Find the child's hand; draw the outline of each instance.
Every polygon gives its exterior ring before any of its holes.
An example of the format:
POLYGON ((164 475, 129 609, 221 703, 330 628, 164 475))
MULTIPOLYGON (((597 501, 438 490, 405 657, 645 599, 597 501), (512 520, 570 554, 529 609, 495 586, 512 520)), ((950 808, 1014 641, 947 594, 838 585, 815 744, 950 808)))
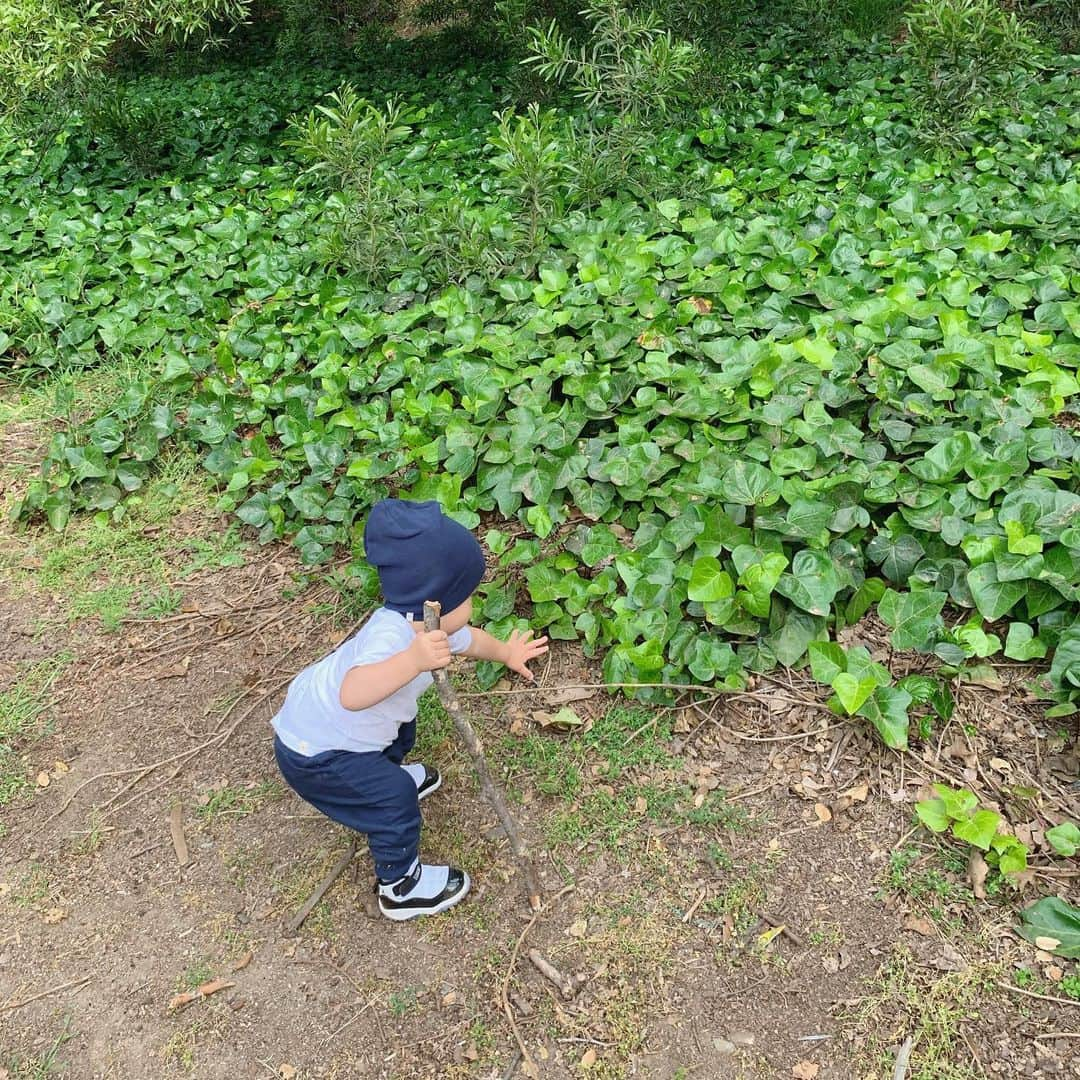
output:
POLYGON ((528 662, 548 652, 547 637, 543 637, 532 640, 532 630, 527 631, 523 634, 516 629, 511 632, 510 637, 505 644, 507 655, 505 665, 512 670, 517 672, 530 681, 534 681, 534 676, 527 666, 528 662))
POLYGON ((431 631, 420 631, 409 648, 415 662, 421 672, 430 671, 447 667, 451 660, 451 650, 447 633, 441 629, 431 631))

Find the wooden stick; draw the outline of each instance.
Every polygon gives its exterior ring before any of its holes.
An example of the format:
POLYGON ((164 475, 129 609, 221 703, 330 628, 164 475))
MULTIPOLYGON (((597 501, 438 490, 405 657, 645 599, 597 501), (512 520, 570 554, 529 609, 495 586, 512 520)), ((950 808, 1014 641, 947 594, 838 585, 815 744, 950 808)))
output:
POLYGON ((42 998, 72 987, 80 987, 91 980, 92 976, 87 976, 51 988, 25 999, 18 1001, 0 1004, 0 1011, 16 1010, 42 998))
POLYGON ((180 868, 186 867, 190 861, 189 852, 184 832, 182 818, 182 804, 178 801, 172 805, 169 821, 171 838, 180 868))
POLYGON ((892 1080, 905 1080, 907 1073, 910 1059, 914 1044, 914 1036, 908 1036, 904 1041, 899 1050, 896 1057, 892 1076, 892 1080))
POLYGON ((285 928, 285 936, 293 936, 323 897, 348 866, 357 851, 357 843, 355 839, 351 839, 348 847, 328 874, 308 898, 297 913, 285 928))
POLYGON ((538 971, 558 988, 563 998, 569 1001, 574 995, 574 987, 571 981, 557 969, 536 949, 530 949, 527 955, 530 961, 538 971))
POLYGON ((1051 996, 1032 991, 1027 990, 1001 982, 995 984, 1002 990, 1032 998, 1069 1006, 1076 1007, 1080 1007, 1080 1001, 1055 996, 1051 996))
MULTIPOLYGON (((541 892, 538 879, 529 854, 506 804, 505 798, 491 776, 482 747, 471 722, 462 709, 445 669, 438 669, 432 672, 438 694, 458 733, 471 759, 480 782, 481 790, 494 810, 509 841, 511 849, 523 877, 531 909, 538 912, 541 907, 541 892)), ((424 603, 424 626, 426 631, 440 629, 441 607, 438 602, 429 601, 424 603)))

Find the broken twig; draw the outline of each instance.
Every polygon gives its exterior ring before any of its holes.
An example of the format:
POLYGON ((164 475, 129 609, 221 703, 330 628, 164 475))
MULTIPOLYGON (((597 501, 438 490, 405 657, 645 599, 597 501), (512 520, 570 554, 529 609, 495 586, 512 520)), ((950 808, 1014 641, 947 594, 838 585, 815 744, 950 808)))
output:
POLYGON ((171 838, 180 868, 186 867, 190 861, 189 852, 184 832, 182 818, 182 804, 178 801, 173 804, 170 813, 169 821, 171 838))
POLYGON ((569 1001, 574 995, 574 984, 556 968, 536 949, 530 949, 528 953, 529 960, 538 971, 558 988, 563 998, 569 1001))
POLYGON ((357 841, 352 838, 347 848, 324 879, 308 898, 297 913, 285 928, 285 936, 293 936, 323 897, 348 866, 357 851, 357 841))

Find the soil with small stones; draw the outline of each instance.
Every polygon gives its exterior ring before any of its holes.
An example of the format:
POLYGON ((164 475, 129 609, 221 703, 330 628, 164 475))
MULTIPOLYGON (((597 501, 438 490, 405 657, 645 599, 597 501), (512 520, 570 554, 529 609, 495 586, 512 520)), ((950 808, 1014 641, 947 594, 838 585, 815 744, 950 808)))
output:
MULTIPOLYGON (((571 646, 554 651, 533 693, 466 697, 499 774, 510 778, 520 825, 536 851, 549 905, 532 921, 511 858, 448 726, 432 712, 422 718, 421 747, 447 781, 425 804, 424 858, 462 863, 475 881, 473 893, 458 909, 430 920, 394 925, 373 912, 369 858, 363 853, 292 939, 283 928, 347 844, 347 836, 283 788, 273 762, 269 722, 291 674, 335 645, 347 631, 330 592, 314 586, 287 600, 297 566, 287 549, 252 550, 244 567, 202 573, 184 583, 184 610, 165 620, 130 621, 114 634, 59 621, 65 600, 10 586, 0 609, 0 689, 12 688, 28 664, 66 650, 74 656, 52 688, 48 733, 16 748, 35 787, 4 808, 0 876, 0 1074, 99 1077, 571 1077, 882 1077, 905 1036, 926 1038, 920 1006, 946 978, 983 987, 940 1059, 922 1064, 918 1076, 1080 1076, 1075 1041, 1053 1036, 1077 1028, 1077 1008, 994 988, 1023 963, 1043 991, 1070 969, 1014 937, 1015 903, 966 897, 962 873, 951 876, 956 893, 922 900, 890 884, 890 853, 898 844, 929 860, 935 849, 912 826, 912 805, 929 780, 949 778, 991 796, 1028 776, 1046 787, 1027 815, 1036 829, 1074 796, 1075 744, 1055 736, 1034 710, 1003 690, 968 690, 964 707, 984 714, 973 736, 958 722, 906 760, 883 751, 869 734, 810 705, 807 685, 760 682, 757 696, 707 712, 677 711, 666 749, 680 761, 675 779, 722 811, 698 822, 640 814, 629 831, 552 842, 548 825, 567 803, 539 791, 516 748, 568 737, 533 720, 533 711, 562 708, 560 689, 597 678, 571 646), (574 993, 565 997, 528 959, 534 948, 568 978, 574 993), (223 979, 216 993, 170 1008, 175 995, 223 979), (900 967, 907 972, 904 997, 889 980, 900 967), (506 1010, 510 1010, 529 1058, 522 1059, 506 1010)), ((648 763, 611 776, 602 757, 578 761, 586 783, 571 809, 658 776, 648 763)), ((1066 894, 1076 878, 1031 877, 1025 895, 1066 894)), ((571 703, 587 728, 614 700, 598 695, 571 703)))

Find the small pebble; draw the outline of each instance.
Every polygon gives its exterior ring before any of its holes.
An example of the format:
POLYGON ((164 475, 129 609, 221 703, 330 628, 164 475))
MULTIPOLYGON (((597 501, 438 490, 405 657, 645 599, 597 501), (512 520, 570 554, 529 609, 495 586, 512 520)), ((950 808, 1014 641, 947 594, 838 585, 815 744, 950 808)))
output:
POLYGON ((716 1053, 722 1056, 728 1056, 734 1053, 737 1048, 734 1043, 724 1038, 717 1037, 713 1039, 713 1046, 716 1053))
POLYGON ((755 1041, 755 1035, 751 1032, 744 1029, 739 1029, 729 1033, 728 1039, 737 1047, 749 1047, 754 1045, 755 1041))

